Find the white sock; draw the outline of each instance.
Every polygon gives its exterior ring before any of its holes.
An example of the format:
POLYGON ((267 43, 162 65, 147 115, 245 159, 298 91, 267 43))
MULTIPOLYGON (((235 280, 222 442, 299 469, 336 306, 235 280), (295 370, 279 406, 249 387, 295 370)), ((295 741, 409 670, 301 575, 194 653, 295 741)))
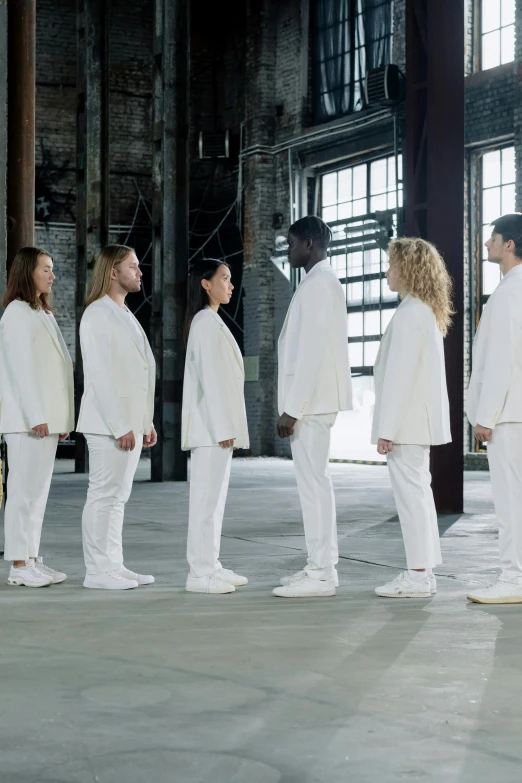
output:
POLYGON ((425 580, 427 576, 427 572, 425 571, 417 571, 409 569, 408 570, 408 574, 412 580, 419 583, 425 580))

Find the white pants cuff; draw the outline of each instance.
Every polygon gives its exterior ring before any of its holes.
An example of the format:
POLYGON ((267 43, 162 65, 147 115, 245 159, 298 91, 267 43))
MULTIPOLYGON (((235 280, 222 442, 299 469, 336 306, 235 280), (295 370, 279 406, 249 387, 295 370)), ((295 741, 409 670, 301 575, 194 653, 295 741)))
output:
POLYGON ((219 446, 192 448, 190 464, 190 484, 189 517, 187 545, 187 558, 190 568, 190 577, 203 577, 216 572, 222 567, 219 558, 222 525, 229 483, 233 449, 224 449, 219 446))
POLYGON ((329 465, 331 429, 336 419, 336 414, 325 414, 314 416, 306 416, 296 422, 293 435, 290 440, 303 519, 305 538, 308 556, 306 569, 311 575, 315 572, 317 579, 329 578, 318 574, 333 573, 333 568, 338 561, 338 554, 335 500, 329 465))
POLYGON ((388 468, 402 532, 406 554, 407 568, 412 569, 431 569, 442 562, 437 516, 431 486, 431 476, 429 468, 430 446, 394 444, 392 452, 388 456, 388 468))
POLYGON ((8 561, 26 561, 39 555, 39 550, 42 527, 54 465, 58 440, 57 434, 40 438, 28 433, 14 433, 3 435, 7 444, 8 460, 7 497, 4 516, 4 532, 5 536, 4 559, 8 561))
POLYGON ((123 564, 122 533, 125 505, 130 496, 134 477, 141 455, 143 434, 135 434, 136 445, 132 451, 125 451, 120 448, 116 439, 112 436, 85 434, 89 452, 89 483, 86 502, 82 517, 82 530, 83 548, 87 575, 95 575, 119 570, 123 564))
POLYGON ((493 498, 499 530, 499 539, 500 561, 503 573, 509 573, 513 578, 522 577, 522 423, 506 423, 495 426, 492 438, 487 447, 493 498))

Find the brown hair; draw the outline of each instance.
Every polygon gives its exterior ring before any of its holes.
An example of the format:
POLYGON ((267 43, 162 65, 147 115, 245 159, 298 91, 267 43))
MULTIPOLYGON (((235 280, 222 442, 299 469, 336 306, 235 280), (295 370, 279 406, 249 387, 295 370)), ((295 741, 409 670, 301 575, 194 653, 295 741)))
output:
POLYGON ((43 309, 47 314, 55 311, 50 302, 51 294, 42 294, 38 296, 33 276, 40 256, 44 255, 52 259, 52 255, 45 249, 34 247, 24 247, 19 250, 14 259, 9 272, 6 289, 3 301, 4 309, 14 300, 19 300, 28 303, 33 310, 43 309))
POLYGON ((125 260, 130 254, 135 252, 133 248, 123 245, 109 245, 102 250, 95 263, 91 280, 85 302, 86 307, 107 295, 110 289, 111 281, 111 275, 113 268, 125 260))
POLYGON ((399 280, 406 291, 431 307, 441 332, 445 337, 451 324, 451 317, 454 313, 451 300, 452 290, 452 281, 442 258, 434 245, 420 238, 399 238, 391 242, 388 249, 390 265, 398 264, 399 280))

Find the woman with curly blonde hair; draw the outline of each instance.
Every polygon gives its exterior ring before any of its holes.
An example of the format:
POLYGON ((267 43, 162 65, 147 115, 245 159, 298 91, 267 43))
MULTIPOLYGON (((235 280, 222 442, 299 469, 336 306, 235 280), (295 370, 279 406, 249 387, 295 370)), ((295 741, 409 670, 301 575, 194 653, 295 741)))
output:
POLYGON ((431 485, 429 466, 430 446, 451 442, 449 410, 445 370, 443 338, 447 333, 453 312, 451 302, 451 281, 443 260, 434 246, 420 238, 401 238, 391 242, 389 249, 389 268, 386 274, 390 290, 399 293, 401 301, 383 337, 374 368, 376 398, 372 432, 372 441, 381 455, 386 455, 406 552, 407 569, 390 582, 376 590, 377 595, 384 597, 428 598, 437 590, 432 569, 442 562, 437 518, 431 485))

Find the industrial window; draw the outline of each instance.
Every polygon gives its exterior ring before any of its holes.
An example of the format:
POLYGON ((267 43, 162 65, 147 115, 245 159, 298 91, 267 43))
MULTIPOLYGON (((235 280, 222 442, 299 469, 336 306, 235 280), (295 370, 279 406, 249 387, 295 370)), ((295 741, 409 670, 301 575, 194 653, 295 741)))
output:
POLYGON ((481 247, 476 255, 480 262, 477 272, 479 296, 477 315, 481 312, 483 306, 500 281, 500 272, 498 266, 487 261, 487 251, 484 245, 485 241, 491 236, 491 222, 501 216, 515 211, 515 157, 514 146, 485 152, 480 159, 479 194, 480 201, 479 209, 481 228, 481 247))
POLYGON ((366 71, 390 63, 392 50, 393 0, 315 0, 313 4, 313 89, 314 121, 318 124, 363 109, 363 82, 366 71))
POLYGON ((347 331, 353 375, 372 375, 380 341, 398 303, 397 295, 389 290, 384 274, 387 268, 387 258, 385 250, 390 239, 396 232, 396 205, 402 206, 402 158, 391 156, 325 174, 321 178, 321 216, 331 227, 334 236, 329 250, 331 263, 346 291, 347 313, 347 331))
POLYGON ((481 56, 481 69, 485 70, 514 60, 515 52, 515 0, 480 0, 481 56))

